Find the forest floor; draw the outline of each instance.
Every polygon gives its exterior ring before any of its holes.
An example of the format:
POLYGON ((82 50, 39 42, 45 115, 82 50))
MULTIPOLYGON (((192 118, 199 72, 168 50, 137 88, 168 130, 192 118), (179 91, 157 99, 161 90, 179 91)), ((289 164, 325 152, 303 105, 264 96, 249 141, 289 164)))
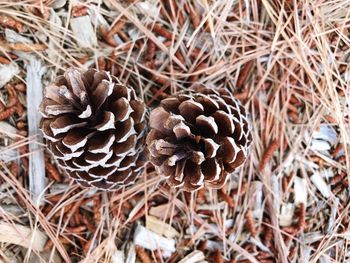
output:
POLYGON ((350 191, 349 127, 350 107, 350 2, 345 0, 298 1, 294 0, 217 0, 151 0, 129 1, 105 0, 74 1, 58 0, 34 0, 18 1, 0 0, 0 262, 180 262, 184 263, 207 262, 322 262, 350 262, 350 191), (57 168, 55 161, 46 150, 37 127, 37 104, 48 83, 70 66, 84 68, 93 67, 110 72, 123 82, 132 86, 151 108, 157 106, 162 98, 199 83, 211 88, 227 87, 245 105, 251 116, 253 139, 248 160, 240 170, 232 175, 222 190, 203 189, 193 194, 169 188, 150 164, 136 184, 114 192, 106 192, 81 188, 57 168), (32 192, 45 188, 40 196, 32 192))

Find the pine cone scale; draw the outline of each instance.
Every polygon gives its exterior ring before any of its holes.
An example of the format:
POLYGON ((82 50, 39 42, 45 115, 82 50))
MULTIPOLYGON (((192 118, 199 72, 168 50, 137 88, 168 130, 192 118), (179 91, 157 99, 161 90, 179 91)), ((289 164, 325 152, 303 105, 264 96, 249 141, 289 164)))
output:
POLYGON ((113 111, 113 115, 114 114, 117 121, 124 121, 128 119, 133 110, 130 105, 127 99, 123 97, 110 104, 113 111))
POLYGON ((103 80, 102 82, 97 85, 96 89, 92 94, 92 103, 95 109, 99 109, 104 103, 107 99, 110 94, 111 94, 113 90, 113 86, 109 85, 109 84, 107 81, 103 80))
POLYGON ((202 172, 203 172, 205 180, 209 182, 218 180, 221 172, 221 169, 219 165, 215 159, 213 158, 211 159, 209 159, 202 163, 201 168, 202 172))
POLYGON ((185 120, 191 123, 193 123, 199 115, 200 115, 204 113, 204 109, 202 105, 199 103, 192 100, 188 100, 183 102, 179 105, 179 111, 181 115, 185 118, 185 120))
POLYGON ((83 76, 81 74, 78 70, 73 69, 73 70, 66 71, 64 75, 66 82, 68 86, 72 91, 75 96, 80 99, 80 104, 82 105, 86 105, 88 100, 86 92, 85 84, 82 79, 83 76))
MULTIPOLYGON (((88 152, 90 152, 94 154, 97 153, 107 153, 109 152, 111 147, 115 141, 115 136, 112 131, 108 131, 106 132, 101 134, 99 133, 92 137, 91 138, 89 141, 88 152)), ((87 137, 84 138, 86 138, 85 140, 87 143, 87 137)), ((84 146, 86 145, 81 145, 84 146)))
POLYGON ((59 134, 66 133, 70 130, 74 128, 84 127, 87 123, 87 122, 79 120, 76 116, 70 115, 66 115, 58 117, 55 121, 51 122, 50 127, 51 130, 54 136, 56 136, 59 134))
POLYGON ((70 130, 64 138, 63 137, 62 143, 65 147, 69 148, 72 152, 74 152, 81 148, 85 146, 87 142, 87 135, 86 135, 78 130, 79 129, 72 129, 74 130, 70 130))

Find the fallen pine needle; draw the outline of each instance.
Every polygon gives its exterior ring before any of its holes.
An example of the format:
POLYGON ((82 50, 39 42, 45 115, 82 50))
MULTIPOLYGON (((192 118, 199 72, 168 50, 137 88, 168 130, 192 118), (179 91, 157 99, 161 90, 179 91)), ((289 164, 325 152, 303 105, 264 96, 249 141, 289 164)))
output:
POLYGON ((246 227, 250 234, 254 237, 255 237, 257 233, 257 228, 256 230, 255 224, 251 210, 248 210, 245 215, 246 223, 246 227))
POLYGON ((135 246, 135 248, 137 255, 142 263, 152 263, 152 260, 147 253, 144 248, 143 248, 139 246, 135 246))
POLYGON ((263 171, 266 166, 270 160, 271 160, 273 155, 277 150, 279 146, 278 142, 277 140, 273 140, 272 142, 266 149, 262 156, 261 160, 259 164, 259 170, 262 171, 263 171))
POLYGON ((14 51, 32 52, 39 51, 44 51, 47 49, 47 45, 43 44, 36 44, 18 43, 9 43, 4 41, 0 41, 0 44, 5 50, 14 51))
POLYGON ((20 22, 9 16, 4 15, 0 15, 0 25, 17 30, 19 32, 23 32, 24 29, 22 24, 20 22))

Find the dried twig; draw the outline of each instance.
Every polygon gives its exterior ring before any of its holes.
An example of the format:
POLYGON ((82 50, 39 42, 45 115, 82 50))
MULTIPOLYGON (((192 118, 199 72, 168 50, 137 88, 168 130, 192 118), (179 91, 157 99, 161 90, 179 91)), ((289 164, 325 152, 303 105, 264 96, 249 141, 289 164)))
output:
POLYGON ((27 94, 28 116, 28 128, 29 136, 36 138, 36 142, 29 144, 29 150, 31 153, 29 156, 29 179, 30 189, 34 203, 38 205, 42 203, 42 198, 43 192, 45 188, 45 165, 43 148, 39 145, 43 143, 43 139, 39 128, 39 124, 41 117, 38 111, 39 105, 41 103, 42 95, 42 88, 41 79, 46 69, 42 66, 41 62, 33 59, 30 62, 27 69, 27 94))

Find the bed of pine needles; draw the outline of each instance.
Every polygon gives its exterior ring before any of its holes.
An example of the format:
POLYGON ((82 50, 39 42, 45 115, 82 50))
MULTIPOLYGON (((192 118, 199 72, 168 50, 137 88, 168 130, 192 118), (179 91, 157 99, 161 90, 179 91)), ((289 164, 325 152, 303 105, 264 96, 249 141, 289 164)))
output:
POLYGON ((0 0, 0 73, 5 68, 14 66, 19 69, 0 89, 0 262, 123 262, 122 257, 128 262, 283 262, 350 262, 349 160, 350 46, 350 2, 345 0, 298 1, 294 0, 183 0, 144 0, 128 1, 106 0, 71 1, 53 0, 32 0, 18 1, 0 0), (49 153, 45 151, 46 188, 40 205, 32 201, 29 185, 28 168, 29 145, 37 142, 35 137, 28 137, 26 79, 28 56, 39 60, 46 69, 42 82, 44 86, 69 66, 85 68, 93 67, 110 72, 134 88, 150 107, 156 107, 162 98, 199 83, 212 88, 225 87, 231 90, 250 112, 253 129, 253 141, 249 158, 243 167, 229 178, 227 185, 221 190, 203 190, 190 194, 178 189, 170 189, 149 164, 142 177, 134 185, 115 192, 105 192, 80 188, 60 171, 49 153), (147 245, 133 239, 135 230, 140 225, 153 232, 158 231, 150 223, 151 218, 164 228, 163 233, 156 233, 166 240, 174 241, 176 250, 170 253, 159 246, 153 250, 147 249, 147 245), (83 16, 91 31, 73 32, 72 21, 83 16), (17 229, 23 225, 33 234, 25 235, 17 229), (3 230, 12 228, 17 233, 9 237, 3 230), (8 32, 15 32, 14 40, 10 38, 8 32), (9 152, 16 153, 10 158, 6 157, 9 152), (89 32, 88 39, 82 37, 89 32))

